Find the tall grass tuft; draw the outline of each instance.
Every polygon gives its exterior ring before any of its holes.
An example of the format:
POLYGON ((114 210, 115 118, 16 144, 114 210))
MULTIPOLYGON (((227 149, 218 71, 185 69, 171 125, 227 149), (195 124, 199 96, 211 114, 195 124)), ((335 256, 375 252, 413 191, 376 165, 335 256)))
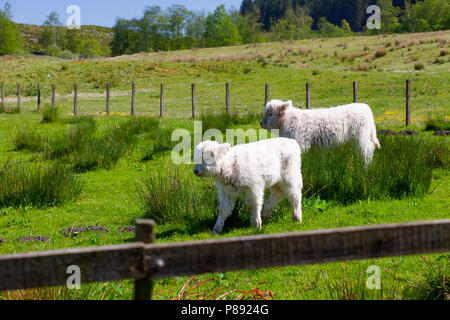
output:
POLYGON ((43 109, 42 115, 42 119, 41 123, 53 123, 57 121, 59 112, 58 108, 52 108, 50 105, 46 104, 43 109))
POLYGON ((348 143, 326 149, 314 148, 303 155, 302 164, 305 197, 320 196, 321 199, 349 203, 360 200, 373 199, 399 199, 407 197, 422 197, 429 192, 434 169, 438 167, 449 167, 449 149, 445 142, 439 142, 422 139, 415 137, 393 136, 381 136, 380 140, 382 149, 376 151, 372 164, 365 170, 364 162, 355 143, 348 143))
POLYGON ((80 195, 82 188, 82 183, 79 177, 73 174, 70 167, 61 163, 41 164, 28 164, 8 161, 0 167, 0 207, 12 207, 31 206, 39 208, 57 206, 76 199, 80 195))
POLYGON ((426 126, 425 130, 432 130, 436 131, 445 130, 450 130, 450 121, 443 117, 432 117, 426 121, 426 126))
POLYGON ((419 267, 421 273, 417 272, 416 280, 407 287, 404 291, 404 297, 408 299, 427 300, 450 300, 450 255, 443 255, 438 259, 444 259, 448 262, 443 264, 434 263, 425 257, 424 266, 419 267))
POLYGON ((181 222, 191 224, 196 224, 209 218, 213 219, 218 205, 218 199, 215 186, 211 181, 207 180, 196 179, 193 175, 179 169, 179 167, 170 167, 168 168, 156 168, 149 172, 148 176, 136 184, 137 190, 135 200, 147 217, 153 219, 157 224, 177 223, 181 222))

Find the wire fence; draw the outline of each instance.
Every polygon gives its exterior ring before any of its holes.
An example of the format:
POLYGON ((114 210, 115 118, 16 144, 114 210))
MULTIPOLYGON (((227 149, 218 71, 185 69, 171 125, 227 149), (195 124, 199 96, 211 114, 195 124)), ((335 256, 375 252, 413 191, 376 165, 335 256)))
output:
POLYGON ((210 82, 188 83, 169 83, 159 86, 153 84, 148 86, 132 84, 128 90, 116 89, 107 84, 98 88, 93 88, 86 84, 76 84, 71 92, 58 93, 58 86, 49 84, 34 84, 30 83, 18 85, 2 84, 1 106, 6 109, 19 108, 24 112, 39 111, 45 106, 58 107, 64 115, 71 116, 78 115, 109 115, 113 116, 146 115, 182 118, 199 116, 203 113, 219 113, 225 110, 236 113, 263 112, 264 105, 270 99, 292 100, 295 106, 302 108, 323 108, 357 102, 367 103, 371 106, 377 123, 384 125, 416 125, 429 118, 436 116, 448 118, 449 109, 448 92, 450 92, 450 83, 446 82, 431 84, 420 81, 412 81, 407 80, 389 85, 382 82, 358 81, 332 82, 310 82, 301 84, 285 82, 272 83, 268 84, 248 81, 225 83, 210 82), (409 109, 410 117, 406 116, 409 109))

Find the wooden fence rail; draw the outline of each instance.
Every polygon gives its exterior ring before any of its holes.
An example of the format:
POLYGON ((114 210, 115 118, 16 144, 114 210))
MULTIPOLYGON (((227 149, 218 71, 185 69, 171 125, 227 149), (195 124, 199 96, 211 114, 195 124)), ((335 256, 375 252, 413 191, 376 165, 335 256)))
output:
POLYGON ((444 252, 450 251, 450 219, 444 220, 344 228, 277 234, 172 243, 154 244, 153 221, 137 220, 137 228, 136 243, 132 244, 28 253, 0 256, 0 290, 9 290, 51 286, 65 285, 68 279, 67 268, 74 265, 80 267, 82 283, 113 281, 125 279, 136 279, 135 292, 135 299, 151 299, 151 280, 171 277, 240 270, 363 259, 444 252))

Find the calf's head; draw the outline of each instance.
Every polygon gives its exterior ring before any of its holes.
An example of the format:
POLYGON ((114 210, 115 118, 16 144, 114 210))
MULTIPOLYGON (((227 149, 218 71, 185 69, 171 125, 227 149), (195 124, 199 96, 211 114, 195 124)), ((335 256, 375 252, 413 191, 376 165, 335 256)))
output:
POLYGON ((194 158, 195 166, 193 171, 196 176, 200 177, 211 176, 215 176, 217 173, 217 164, 220 159, 228 152, 230 148, 230 144, 220 144, 214 141, 206 141, 201 143, 195 148, 194 153, 194 158))
POLYGON ((276 129, 280 129, 284 122, 284 117, 286 112, 288 108, 292 107, 292 101, 285 102, 280 100, 273 100, 268 102, 265 108, 265 112, 264 117, 261 122, 261 127, 269 130, 276 129))

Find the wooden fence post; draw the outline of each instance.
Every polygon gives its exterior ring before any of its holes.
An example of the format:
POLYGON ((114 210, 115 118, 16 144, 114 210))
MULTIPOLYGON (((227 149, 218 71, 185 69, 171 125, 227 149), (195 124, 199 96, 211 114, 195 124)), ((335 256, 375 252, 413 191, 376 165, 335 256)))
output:
POLYGON ((265 85, 265 107, 269 101, 270 97, 270 90, 269 85, 267 82, 265 85))
POLYGON ((226 83, 226 111, 229 115, 230 111, 230 83, 226 83))
POLYGON ((106 115, 109 116, 110 114, 110 83, 107 83, 106 86, 106 115))
POLYGON ((18 98, 17 103, 17 107, 20 111, 21 107, 21 85, 19 82, 17 85, 17 94, 18 98))
POLYGON ((411 91, 411 80, 407 79, 409 80, 406 80, 406 126, 409 126, 410 124, 410 115, 411 91))
POLYGON ((52 108, 55 108, 55 102, 56 88, 55 84, 52 84, 52 93, 51 104, 52 108))
POLYGON ((353 81, 353 99, 354 103, 357 103, 358 101, 358 86, 357 81, 353 81))
POLYGON ((196 91, 195 84, 193 83, 191 84, 192 100, 192 118, 195 118, 196 116, 196 91))
POLYGON ((76 82, 74 85, 74 116, 77 116, 78 102, 78 85, 76 82))
POLYGON ((135 82, 133 82, 132 85, 132 96, 131 111, 131 115, 134 116, 135 114, 135 109, 136 89, 135 82))
POLYGON ((311 87, 309 82, 307 83, 306 84, 306 109, 310 109, 311 107, 311 87))
POLYGON ((161 83, 160 96, 160 117, 163 117, 164 115, 164 83, 161 83))
POLYGON ((5 85, 6 84, 2 83, 1 90, 1 106, 4 110, 5 106, 5 85))
MULTIPOLYGON (((154 228, 155 224, 153 220, 136 219, 136 242, 142 242, 147 244, 154 243, 155 239, 154 228)), ((151 279, 146 278, 144 279, 135 280, 134 300, 151 300, 153 283, 151 279)), ((142 253, 143 268, 145 272, 149 269, 148 263, 149 261, 146 259, 144 249, 142 253)))
POLYGON ((41 85, 38 81, 37 88, 37 111, 40 111, 41 109, 41 85))

